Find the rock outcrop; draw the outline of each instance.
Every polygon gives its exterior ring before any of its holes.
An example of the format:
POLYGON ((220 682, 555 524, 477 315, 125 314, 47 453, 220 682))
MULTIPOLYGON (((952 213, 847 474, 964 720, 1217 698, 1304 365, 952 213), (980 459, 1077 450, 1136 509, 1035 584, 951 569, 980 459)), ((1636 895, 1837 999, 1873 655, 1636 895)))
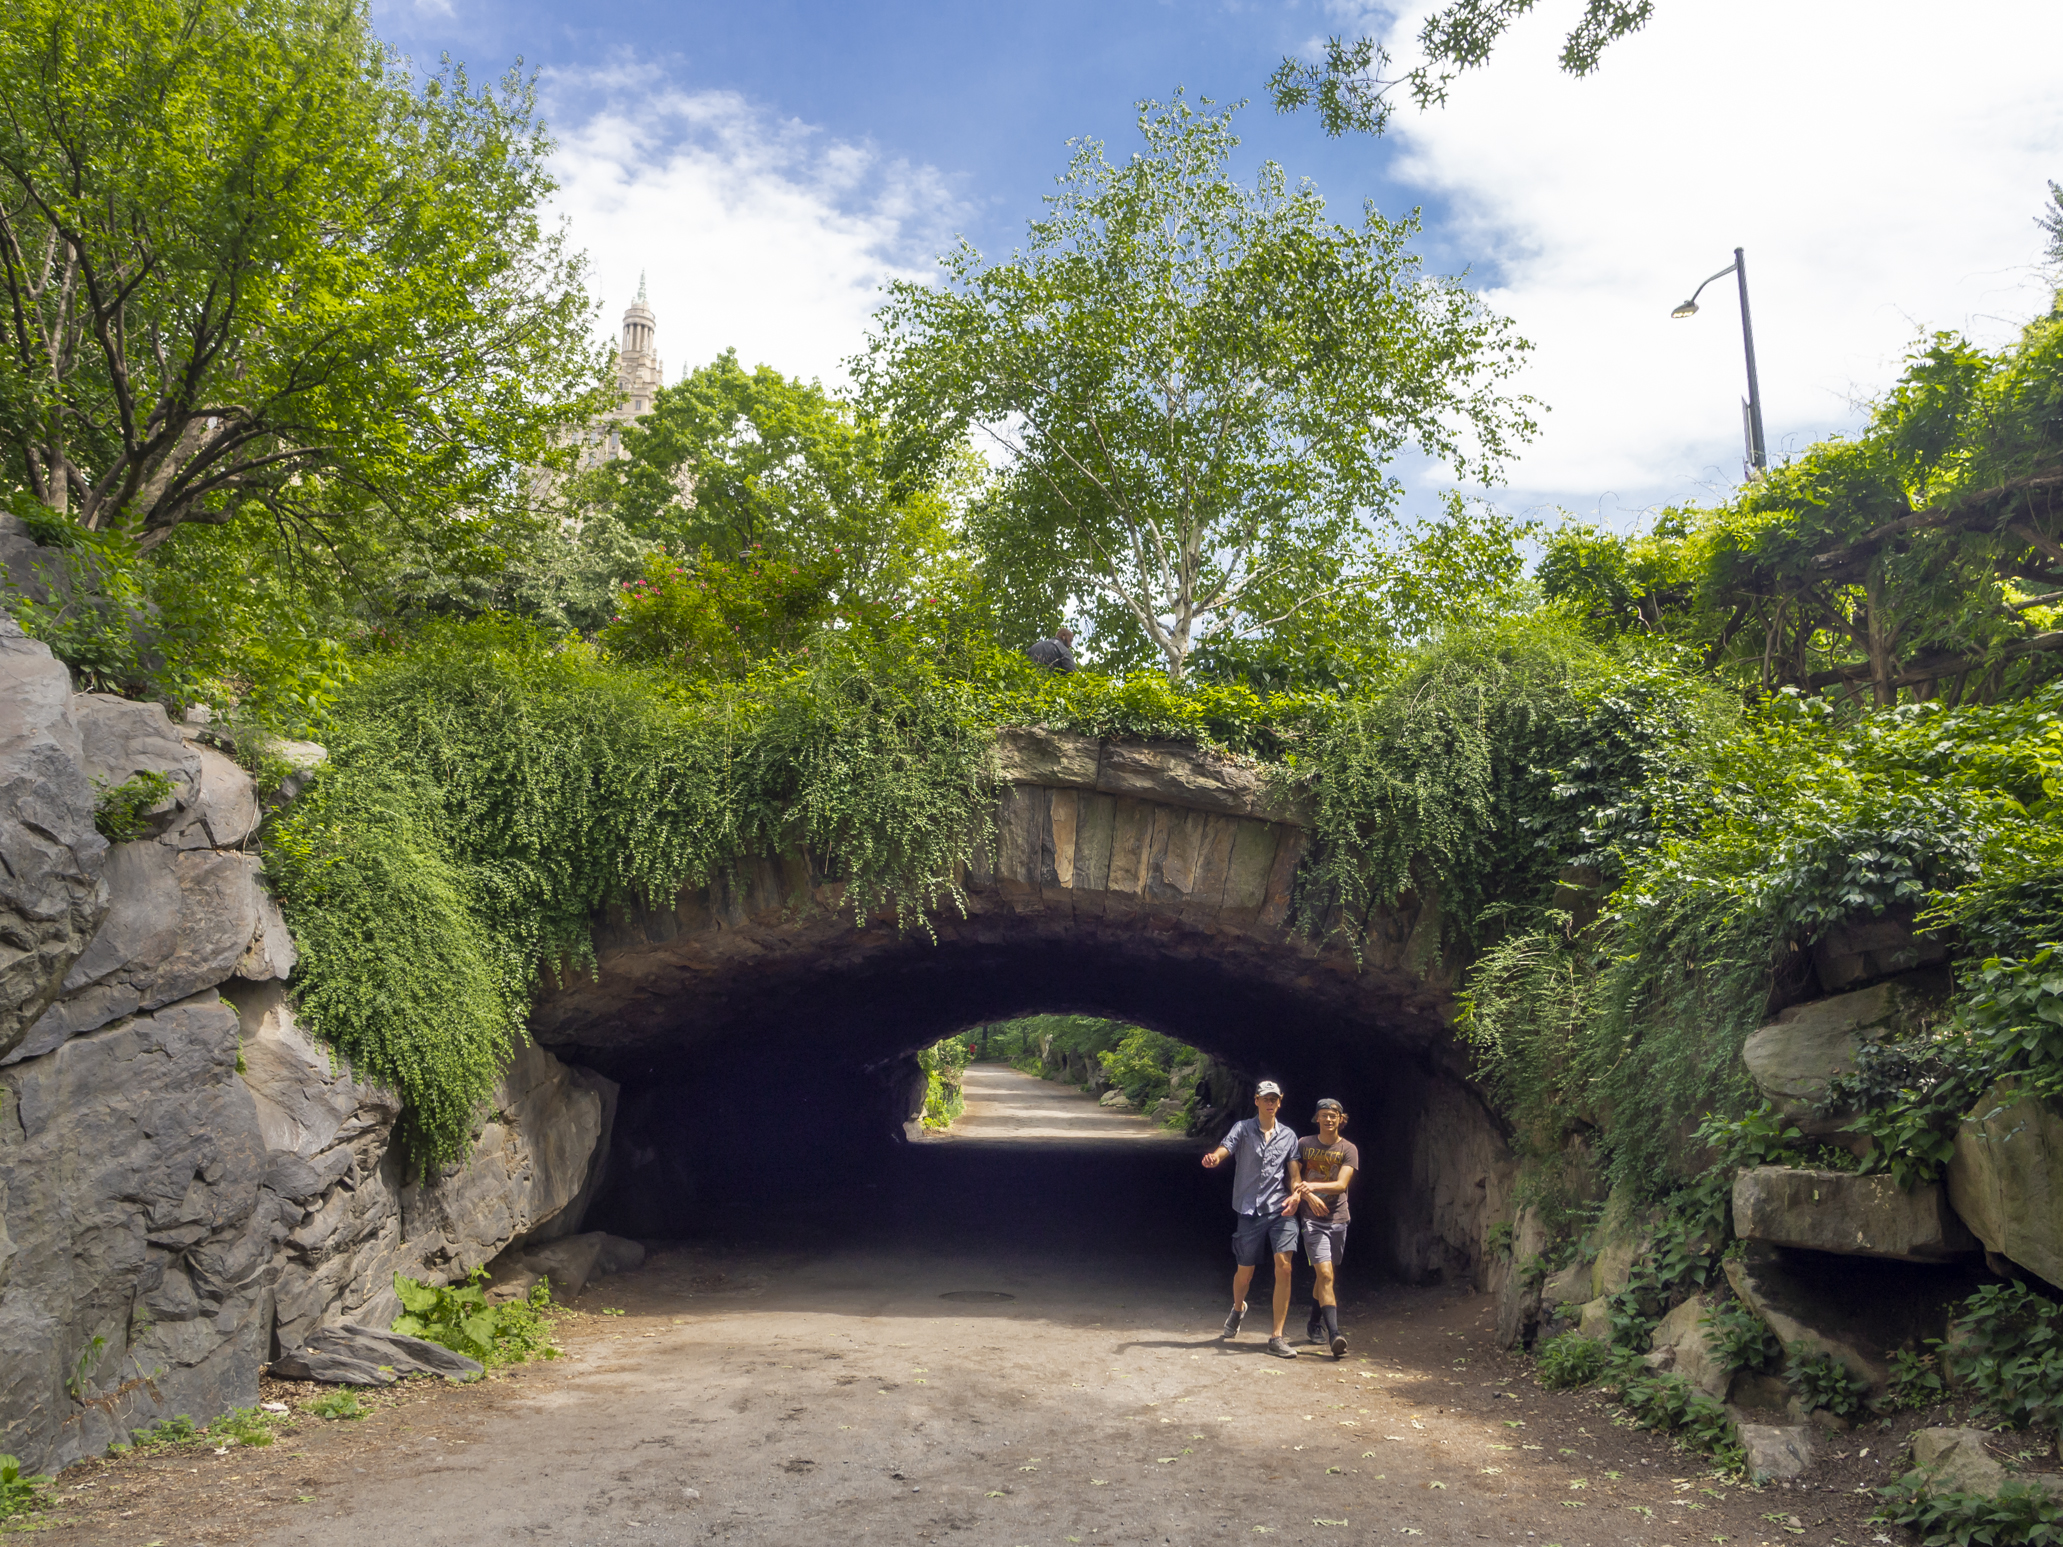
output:
POLYGON ((1958 1131, 1947 1173, 1949 1198, 1957 1213, 1989 1250, 2029 1270, 2056 1286, 2063 1287, 2063 1122, 2046 1102, 2005 1086, 1995 1087, 1958 1131))
MULTIPOLYGON (((395 1139, 400 1106, 391 1092, 355 1079, 295 1024, 285 989, 297 956, 283 917, 260 883, 255 841, 263 814, 251 778, 194 726, 174 726, 160 706, 71 691, 65 669, 0 616, 0 1447, 36 1470, 52 1470, 162 1418, 185 1415, 200 1423, 256 1400, 259 1368, 277 1353, 347 1362, 389 1338, 395 1271, 441 1283, 462 1276, 518 1243, 574 1233, 598 1182, 617 1093, 613 1083, 530 1046, 511 1058, 469 1161, 432 1178, 410 1177, 395 1139), (97 796, 147 773, 167 780, 169 794, 137 815, 135 836, 110 847, 93 827, 97 796)), ((319 747, 293 753, 298 780, 322 760, 319 747)), ((460 1374, 441 1349, 417 1363, 460 1374)))
POLYGON ((342 1323, 313 1330, 304 1344, 274 1361, 273 1373, 287 1379, 365 1386, 385 1386, 411 1375, 428 1375, 469 1383, 485 1374, 482 1363, 423 1339, 348 1323, 342 1323))
POLYGON ((1950 1208, 1942 1186, 1928 1183, 1905 1191, 1888 1175, 1865 1176, 1825 1170, 1766 1166, 1743 1169, 1736 1178, 1732 1195, 1734 1229, 1741 1238, 1780 1246, 1916 1262, 1944 1261, 1976 1252, 1978 1242, 1950 1208))
POLYGON ((93 825, 96 793, 81 759, 81 738, 67 711, 71 700, 69 673, 43 646, 27 639, 13 619, 0 614, 0 1060, 15 1052, 32 1026, 56 1000, 68 970, 86 951, 106 913, 109 895, 102 873, 107 845, 93 825))

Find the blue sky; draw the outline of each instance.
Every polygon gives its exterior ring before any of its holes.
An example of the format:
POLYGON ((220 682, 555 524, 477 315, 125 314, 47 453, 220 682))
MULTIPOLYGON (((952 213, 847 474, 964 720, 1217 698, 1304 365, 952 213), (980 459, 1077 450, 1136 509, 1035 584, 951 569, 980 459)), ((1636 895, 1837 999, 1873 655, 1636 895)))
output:
MULTIPOLYGON (((1547 0, 1439 112, 1401 112, 1384 140, 1328 141, 1309 117, 1276 118, 1259 99, 1241 121, 1248 149, 1313 180, 1344 219, 1369 198, 1390 215, 1423 205, 1429 262, 1471 275, 1537 346, 1524 384, 1547 406, 1540 437, 1492 493, 1506 508, 1636 525, 1658 504, 1720 497, 1739 478, 1740 337, 1730 293, 1715 285, 1696 319, 1671 322, 1668 309, 1742 244, 1749 250, 1768 435, 1777 452, 1852 425, 1920 331, 1950 326, 1999 344, 2046 301, 2033 215, 2063 166, 2063 7, 2052 0, 1969 0, 1955 8, 1897 0, 1659 0, 1657 20, 1581 82, 1559 75, 1553 57, 1579 0, 1547 0)), ((836 380, 885 278, 930 273, 930 256, 959 232, 993 253, 1011 246, 1081 133, 1128 145, 1135 99, 1170 92, 1260 99, 1274 63, 1335 31, 1384 30, 1407 60, 1414 14, 1332 0, 1267 5, 1211 0, 1060 0, 1041 6, 834 3, 530 4, 388 0, 374 9, 383 36, 427 64, 447 50, 484 74, 520 57, 542 70, 546 110, 560 138, 561 205, 613 320, 646 270, 670 379, 727 346, 796 374, 836 380)), ((1404 471, 1422 494, 1440 485, 1439 468, 1404 471)))

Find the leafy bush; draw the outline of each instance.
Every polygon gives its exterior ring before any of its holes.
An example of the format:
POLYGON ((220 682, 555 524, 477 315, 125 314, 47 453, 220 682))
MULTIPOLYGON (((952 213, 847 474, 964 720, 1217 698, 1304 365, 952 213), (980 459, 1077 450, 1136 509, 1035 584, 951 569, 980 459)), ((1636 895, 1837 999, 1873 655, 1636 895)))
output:
POLYGON ((1885 1405, 1892 1410, 1925 1408, 1945 1399, 1948 1384, 1940 1368, 1937 1353, 1920 1354, 1912 1350, 1900 1349, 1891 1353, 1892 1368, 1885 1405))
POLYGON ((1673 1374, 1648 1372, 1636 1359, 1622 1358, 1613 1371, 1622 1408, 1640 1425, 1672 1435, 1726 1467, 1737 1470, 1745 1462, 1735 1427, 1724 1405, 1692 1387, 1689 1382, 1673 1374))
POLYGON ((1996 1497, 1928 1489, 1928 1474, 1916 1470, 1876 1492, 1884 1501, 1872 1517, 1875 1522, 1908 1527, 1918 1535, 1923 1547, 2018 1547, 2022 1544, 2051 1547, 2063 1542, 2063 1502, 2054 1501, 2040 1486, 2021 1482, 2007 1482, 1996 1497))
POLYGON ((357 1392, 341 1388, 324 1394, 303 1405, 304 1410, 321 1419, 328 1421, 361 1419, 367 1415, 367 1411, 361 1403, 357 1392))
POLYGON ((1112 1087, 1122 1090, 1134 1107, 1151 1107, 1167 1094, 1172 1071, 1201 1057, 1196 1049, 1173 1038, 1141 1027, 1128 1027, 1117 1047, 1098 1055, 1105 1078, 1112 1087))
POLYGON ((181 1414, 161 1420, 157 1423, 136 1431, 132 1435, 132 1443, 138 1447, 172 1445, 189 1442, 200 1437, 202 1432, 188 1415, 181 1414))
POLYGON ((1610 1364, 1611 1351, 1605 1344, 1572 1331, 1553 1339, 1541 1348, 1535 1374, 1541 1383, 1551 1388, 1562 1389, 1585 1386, 1600 1378, 1610 1364))
POLYGON ((974 1047, 959 1036, 947 1038, 917 1053, 917 1061, 925 1075, 926 1083, 921 1118, 922 1125, 928 1129, 941 1130, 949 1126, 964 1110, 963 1080, 965 1070, 972 1059, 974 1047))
POLYGON ((1954 1321, 1946 1348, 1949 1373, 1973 1392, 2002 1423, 2013 1428, 2056 1428, 2063 1419, 2063 1308, 2019 1283, 1984 1286, 1965 1301, 1963 1313, 1954 1321))
POLYGON ((24 1474, 18 1457, 0 1452, 0 1521, 9 1520, 43 1507, 46 1501, 43 1492, 53 1480, 46 1474, 24 1474))
POLYGON ((389 1330, 433 1342, 487 1365, 524 1362, 534 1354, 556 1358, 557 1350, 549 1345, 545 1313, 550 1304, 548 1280, 540 1279, 527 1299, 490 1306, 485 1294, 486 1269, 476 1269, 464 1283, 454 1286, 429 1286, 397 1272, 393 1284, 404 1309, 389 1330))
POLYGON ((663 552, 648 555, 642 575, 623 585, 613 620, 600 632, 599 643, 625 660, 662 662, 702 675, 740 676, 763 657, 806 648, 817 627, 827 619, 843 566, 835 553, 787 556, 767 552, 755 544, 733 563, 717 558, 705 545, 691 566, 663 552))
POLYGON ((207 1425, 206 1436, 224 1443, 247 1447, 262 1447, 274 1444, 273 1417, 258 1408, 230 1409, 207 1425))
POLYGON ((101 792, 96 800, 94 816, 96 830, 110 843, 128 842, 140 836, 145 828, 144 814, 174 792, 174 782, 163 773, 147 770, 101 792))
POLYGON ((1820 1352, 1808 1354, 1793 1353, 1786 1363, 1785 1376, 1808 1410, 1823 1409, 1842 1417, 1851 1416, 1862 1408, 1868 1382, 1853 1374, 1833 1353, 1820 1352))
POLYGON ((1701 1319, 1701 1325, 1708 1330, 1708 1344, 1713 1354, 1726 1370, 1768 1371, 1776 1367, 1785 1352, 1781 1340, 1752 1310, 1738 1302, 1730 1302, 1716 1308, 1701 1319))

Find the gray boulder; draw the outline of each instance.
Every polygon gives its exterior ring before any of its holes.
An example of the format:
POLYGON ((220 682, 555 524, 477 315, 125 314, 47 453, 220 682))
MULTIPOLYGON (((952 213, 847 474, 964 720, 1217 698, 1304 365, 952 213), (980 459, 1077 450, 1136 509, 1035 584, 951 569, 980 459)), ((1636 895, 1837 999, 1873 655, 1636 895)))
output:
POLYGON ((1883 983, 1787 1009, 1748 1038, 1742 1049, 1743 1061, 1758 1090, 1805 1133, 1819 1135, 1834 1133, 1845 1126, 1853 1114, 1835 1112, 1822 1116, 1813 1111, 1832 1077, 1853 1071, 1855 1052, 1862 1043, 1894 1039, 1921 1029, 1936 1001, 1911 985, 1883 983))
POLYGON ((256 1401, 258 1371, 269 1350, 278 1250, 286 1225, 250 1093, 236 1074, 237 1017, 210 993, 76 1037, 47 1054, 0 1071, 0 1279, 0 1446, 36 1470, 54 1470, 161 1418, 183 1413, 201 1420, 256 1401))
POLYGON ((1670 1368, 1694 1387, 1717 1400, 1724 1400, 1731 1382, 1732 1372, 1721 1363, 1711 1344, 1709 1333, 1702 1323, 1709 1309, 1703 1296, 1693 1296, 1668 1312, 1651 1332, 1651 1348, 1671 1353, 1670 1368))
POLYGON ((1811 1463, 1813 1452, 1809 1429, 1801 1425, 1770 1425, 1737 1421, 1735 1426, 1744 1452, 1748 1473, 1756 1481, 1793 1479, 1802 1474, 1811 1463))
POLYGON ((435 1376, 468 1383, 484 1375, 484 1364, 428 1340, 347 1323, 314 1329, 302 1346, 288 1351, 272 1362, 271 1372, 280 1378, 362 1386, 385 1386, 411 1375, 435 1376))
POLYGON ((1985 1247, 2058 1286, 2063 1286, 2063 1121, 2045 1100, 2023 1096, 2009 1085, 1996 1086, 1960 1126, 1947 1172, 1949 1202, 1985 1247))
POLYGON ((108 845, 94 827, 95 790, 80 762, 80 738, 67 713, 72 698, 68 671, 42 643, 27 639, 13 619, 0 613, 0 1059, 14 1052, 59 994, 67 972, 87 948, 105 917, 109 897, 102 873, 108 845))
POLYGON ((1592 1298, 1590 1263, 1577 1261, 1547 1278, 1540 1288, 1540 1299, 1543 1304, 1557 1306, 1583 1303, 1592 1298))
POLYGON ((1768 1166, 1744 1169, 1737 1176, 1732 1196, 1734 1230, 1740 1237, 1783 1246, 1908 1261, 1942 1261, 1976 1252, 1979 1243, 1950 1208, 1942 1186, 1931 1183, 1906 1192, 1888 1175, 1863 1176, 1833 1171, 1768 1166))
POLYGON ((1113 1088, 1103 1094, 1099 1101, 1100 1107, 1118 1110, 1129 1110, 1132 1104, 1123 1090, 1113 1088))
POLYGON ((571 1304, 594 1279, 641 1266, 647 1254, 640 1243, 600 1232, 563 1237, 535 1246, 515 1248, 499 1256, 489 1268, 494 1287, 491 1298, 499 1300, 526 1297, 540 1278, 548 1279, 553 1300, 571 1304))
POLYGON ((1917 1431, 1912 1435, 1912 1452, 1915 1466, 1928 1474, 1929 1489, 1995 1495, 2008 1478, 2005 1467, 1992 1456, 1986 1446, 1987 1432, 1968 1428, 1930 1428, 1917 1431))

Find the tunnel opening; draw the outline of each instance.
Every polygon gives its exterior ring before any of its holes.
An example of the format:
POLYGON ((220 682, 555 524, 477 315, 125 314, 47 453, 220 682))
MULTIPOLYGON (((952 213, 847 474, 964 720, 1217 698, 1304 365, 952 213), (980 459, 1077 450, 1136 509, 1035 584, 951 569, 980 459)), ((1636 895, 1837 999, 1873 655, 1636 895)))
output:
POLYGON ((546 1011, 541 1035, 563 1057, 595 1068, 621 1084, 606 1164, 588 1226, 648 1240, 790 1235, 815 1241, 1035 1245, 1221 1260, 1230 1213, 1229 1175, 1202 1172, 1196 1160, 1232 1119, 1250 1114, 1253 1082, 1272 1078, 1288 1093, 1283 1116, 1299 1134, 1311 1132, 1314 1101, 1328 1094, 1346 1104, 1363 1163, 1352 1206, 1357 1269, 1363 1281, 1483 1282, 1483 1233, 1503 1204, 1513 1165, 1495 1119, 1467 1082, 1441 1006, 1379 974, 1297 953, 1228 948, 1165 931, 1054 934, 1050 921, 1028 919, 1011 928, 941 925, 936 938, 817 934, 670 987, 662 975, 569 986, 546 1011), (912 1145, 905 1129, 922 1096, 917 1051, 971 1027, 1042 1013, 1109 1017, 1149 1028, 1206 1052, 1234 1074, 1239 1088, 1206 1131, 1184 1142, 1150 1146, 912 1145))

